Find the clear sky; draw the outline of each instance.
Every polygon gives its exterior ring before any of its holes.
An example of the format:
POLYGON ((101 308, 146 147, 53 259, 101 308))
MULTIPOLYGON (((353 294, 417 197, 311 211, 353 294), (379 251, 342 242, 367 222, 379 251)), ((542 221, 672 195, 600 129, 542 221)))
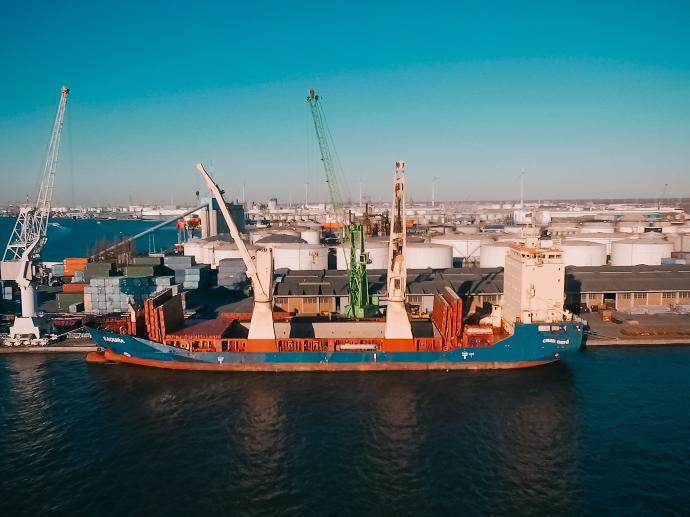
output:
POLYGON ((437 199, 517 199, 521 167, 526 170, 526 197, 534 199, 581 197, 657 197, 668 182, 671 197, 690 196, 690 1, 597 2, 432 2, 288 2, 60 1, 4 1, 0 25, 0 204, 22 199, 36 187, 62 83, 71 88, 57 180, 56 203, 76 203, 190 202, 200 183, 193 165, 200 161, 212 166, 219 182, 231 196, 238 197, 244 183, 248 199, 304 200, 304 182, 310 182, 311 199, 327 197, 305 95, 311 86, 320 93, 351 194, 356 198, 361 180, 372 199, 389 199, 395 159, 406 159, 410 196, 418 200, 430 199, 432 177, 438 177, 437 199))

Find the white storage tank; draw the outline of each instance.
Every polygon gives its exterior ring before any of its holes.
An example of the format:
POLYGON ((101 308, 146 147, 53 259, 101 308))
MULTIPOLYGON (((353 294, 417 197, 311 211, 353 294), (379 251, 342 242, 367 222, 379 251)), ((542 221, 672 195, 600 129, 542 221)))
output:
POLYGON ((467 261, 471 262, 479 260, 480 254, 480 249, 483 243, 489 240, 469 234, 450 234, 431 238, 431 243, 447 246, 452 249, 452 257, 463 259, 463 262, 467 261))
MULTIPOLYGON (((215 246, 213 249, 213 255, 211 264, 213 268, 216 268, 222 259, 243 259, 238 248, 234 242, 217 241, 215 246)), ((247 245, 248 250, 251 254, 258 248, 250 244, 247 245)))
POLYGON ((492 243, 487 243, 482 245, 480 251, 480 257, 479 264, 481 268, 486 268, 505 267, 505 258, 512 244, 510 241, 500 241, 492 243))
POLYGON ((319 270, 328 269, 328 248, 320 245, 304 244, 283 244, 272 246, 272 250, 275 269, 286 268, 293 270, 319 270))
POLYGON ((305 229, 300 232, 300 236, 306 243, 311 244, 320 244, 320 231, 313 229, 305 229))
POLYGON ((657 235, 647 234, 637 239, 632 238, 618 241, 612 244, 611 259, 611 265, 616 266, 627 266, 643 264, 648 265, 661 265, 661 259, 670 257, 673 250, 673 244, 665 239, 657 235))
POLYGON ((405 264, 408 269, 424 269, 428 268, 437 269, 444 269, 453 267, 453 252, 450 247, 442 244, 428 243, 413 243, 407 245, 406 250, 405 264))
POLYGON ((568 235, 563 237, 563 242, 574 241, 585 241, 605 244, 606 246, 607 255, 611 255, 612 251, 612 244, 619 241, 628 239, 630 235, 618 233, 611 234, 605 233, 592 233, 590 234, 586 234, 568 235))
POLYGON ((270 243, 292 243, 303 242, 300 236, 300 232, 286 229, 264 230, 251 233, 250 236, 251 243, 259 243, 263 244, 270 243))
MULTIPOLYGON (((371 262, 367 265, 367 269, 371 270, 376 269, 387 269, 388 253, 388 243, 372 242, 367 242, 365 245, 365 250, 368 255, 371 262)), ((349 269, 350 255, 350 248, 349 244, 344 244, 336 247, 336 266, 338 270, 345 270, 349 269)))
POLYGON ((607 259, 606 244, 586 241, 571 240, 562 243, 559 247, 563 252, 563 258, 565 266, 601 266, 606 265, 607 259))

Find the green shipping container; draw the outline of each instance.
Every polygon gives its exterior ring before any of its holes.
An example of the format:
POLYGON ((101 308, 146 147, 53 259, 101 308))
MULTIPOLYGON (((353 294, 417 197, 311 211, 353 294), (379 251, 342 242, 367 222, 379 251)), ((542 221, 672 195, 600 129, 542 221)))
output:
POLYGON ((73 304, 84 303, 84 297, 83 293, 58 293, 56 297, 57 305, 58 310, 67 312, 69 310, 69 306, 73 304))

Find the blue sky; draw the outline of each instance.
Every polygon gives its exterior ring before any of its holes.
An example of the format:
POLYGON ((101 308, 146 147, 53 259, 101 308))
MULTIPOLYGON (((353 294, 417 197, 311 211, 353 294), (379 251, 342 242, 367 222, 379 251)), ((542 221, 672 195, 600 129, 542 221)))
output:
POLYGON ((0 24, 0 147, 1 203, 19 200, 35 189, 62 83, 71 88, 57 183, 56 202, 76 203, 190 202, 200 183, 193 166, 200 161, 211 165, 225 190, 236 198, 245 184, 248 199, 304 200, 304 183, 309 181, 312 200, 327 196, 305 97, 310 86, 319 91, 351 194, 356 197, 360 180, 373 200, 389 198, 395 159, 407 160, 410 197, 429 199, 431 178, 438 176, 437 198, 465 200, 518 198, 520 168, 526 169, 526 196, 535 199, 581 197, 657 197, 667 182, 672 196, 690 196, 690 2, 318 2, 63 2, 51 7, 40 1, 6 2, 0 24))

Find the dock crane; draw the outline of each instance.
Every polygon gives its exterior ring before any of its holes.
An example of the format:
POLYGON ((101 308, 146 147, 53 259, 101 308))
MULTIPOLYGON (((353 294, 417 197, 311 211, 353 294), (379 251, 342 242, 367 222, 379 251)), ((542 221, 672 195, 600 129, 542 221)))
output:
POLYGON ((9 328, 10 339, 33 338, 39 340, 47 325, 45 321, 36 316, 36 287, 41 251, 47 240, 47 229, 49 220, 63 124, 69 88, 63 85, 52 131, 40 186, 34 200, 21 208, 3 255, 0 273, 2 280, 13 280, 17 283, 21 297, 21 316, 15 318, 14 324, 9 328))
POLYGON ((251 282, 254 299, 254 303, 248 336, 248 339, 265 340, 275 340, 276 336, 273 320, 273 260, 271 248, 257 249, 255 257, 251 256, 228 209, 221 190, 201 164, 197 164, 196 168, 206 182, 212 194, 216 200, 228 226, 231 235, 238 249, 247 270, 247 275, 251 282))
POLYGON ((337 224, 341 225, 341 237, 343 241, 350 239, 349 280, 349 302, 345 309, 345 313, 348 317, 355 318, 372 317, 378 315, 378 305, 369 292, 366 266, 369 262, 368 255, 365 250, 364 229, 362 225, 352 223, 345 214, 343 200, 331 153, 331 143, 319 97, 313 88, 309 91, 307 99, 311 112, 318 143, 331 202, 337 224))
POLYGON ((331 152, 331 147, 324 114, 318 96, 313 88, 309 92, 307 99, 311 112, 320 152, 331 203, 337 223, 341 223, 344 228, 348 222, 345 215, 343 199, 331 152))
POLYGON ((406 243, 405 204, 405 161, 396 161, 396 165, 392 211, 387 278, 388 303, 386 313, 385 339, 412 339, 412 333, 405 303, 407 272, 405 263, 406 243))
POLYGON ((657 210, 661 210, 661 205, 665 198, 668 191, 669 186, 667 182, 664 186, 661 196, 658 198, 657 203, 657 210))

